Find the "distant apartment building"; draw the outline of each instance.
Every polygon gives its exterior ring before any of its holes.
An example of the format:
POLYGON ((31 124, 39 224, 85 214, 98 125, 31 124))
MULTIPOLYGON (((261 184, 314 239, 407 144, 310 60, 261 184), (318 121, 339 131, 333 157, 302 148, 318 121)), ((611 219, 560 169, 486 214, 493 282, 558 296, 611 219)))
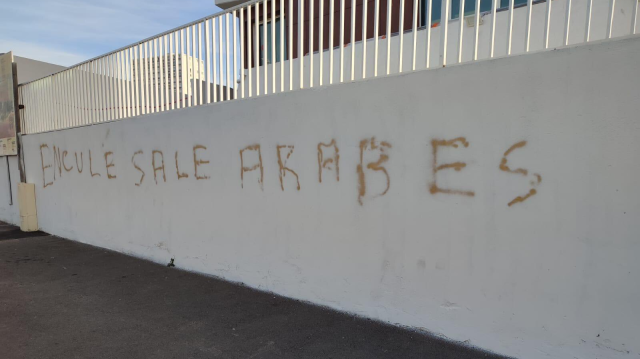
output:
POLYGON ((192 80, 196 80, 205 81, 204 71, 204 61, 194 57, 183 54, 173 54, 169 55, 135 60, 132 67, 133 80, 136 81, 138 73, 145 70, 148 76, 146 80, 150 86, 155 86, 157 83, 163 86, 167 85, 167 81, 172 82, 178 86, 177 91, 187 96, 192 96, 193 88, 192 80), (165 58, 169 61, 168 67, 170 71, 167 73, 167 66, 160 67, 165 63, 165 58))

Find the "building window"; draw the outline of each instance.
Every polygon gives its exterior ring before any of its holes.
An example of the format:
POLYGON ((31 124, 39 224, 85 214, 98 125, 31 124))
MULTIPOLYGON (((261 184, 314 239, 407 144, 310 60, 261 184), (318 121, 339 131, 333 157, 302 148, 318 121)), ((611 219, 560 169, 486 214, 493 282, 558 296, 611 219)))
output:
MULTIPOLYGON (((440 23, 441 18, 442 4, 443 0, 432 0, 433 6, 431 21, 431 26, 440 23)), ((451 4, 450 19, 458 19, 460 15, 460 0, 451 0, 451 4)), ((476 0, 465 0, 464 16, 474 15, 475 13, 476 0)), ((427 12, 426 10, 427 0, 420 0, 420 26, 426 26, 426 18, 427 12)), ((480 12, 487 12, 491 11, 494 0, 480 0, 480 12)), ((503 10, 507 10, 509 6, 510 0, 500 0, 498 11, 503 10)), ((526 6, 528 0, 514 0, 514 8, 526 6)), ((533 3, 545 2, 545 0, 534 0, 533 3)))
MULTIPOLYGON (((276 51, 275 56, 276 62, 281 62, 280 56, 281 42, 280 44, 281 37, 281 33, 280 29, 281 25, 281 17, 277 17, 275 25, 275 41, 276 51)), ((266 36, 267 34, 267 64, 272 64, 272 22, 270 19, 267 23, 266 36)), ((264 62, 264 42, 263 23, 260 23, 258 30, 259 39, 260 59, 260 66, 262 66, 264 62)), ((284 37, 284 48, 285 58, 287 53, 287 40, 285 35, 284 37)), ((287 35, 287 25, 285 21, 285 30, 284 30, 287 35)))

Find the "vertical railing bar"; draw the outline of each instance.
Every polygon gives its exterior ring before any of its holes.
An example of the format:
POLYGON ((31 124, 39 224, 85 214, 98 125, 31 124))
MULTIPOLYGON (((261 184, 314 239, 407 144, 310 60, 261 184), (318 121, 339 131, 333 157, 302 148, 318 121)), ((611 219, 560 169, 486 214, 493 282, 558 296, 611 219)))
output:
MULTIPOLYGON (((247 61, 248 83, 248 96, 252 97, 253 93, 252 84, 253 86, 252 75, 253 70, 252 59, 252 39, 254 36, 255 31, 252 22, 252 5, 248 5, 247 10, 247 61)), ((215 62, 215 55, 214 60, 215 62)), ((214 89, 215 92, 215 86, 214 89)))
POLYGON ((275 93, 277 85, 276 78, 276 50, 277 52, 276 45, 276 13, 275 8, 276 0, 271 0, 271 50, 272 48, 271 55, 272 79, 272 93, 275 93))
POLYGON ((418 0, 414 0, 413 5, 412 22, 413 20, 412 27, 413 46, 412 51, 412 71, 416 71, 416 62, 417 40, 417 28, 418 14, 419 12, 418 7, 419 5, 418 0))
POLYGON ((593 0, 587 0, 587 8, 586 17, 585 34, 584 41, 585 43, 590 41, 591 22, 592 14, 592 8, 593 0))
POLYGON ((333 84, 334 66, 334 35, 335 13, 334 15, 335 9, 335 0, 330 0, 330 13, 329 45, 329 84, 333 84))
POLYGON ((610 6, 608 14, 608 17, 606 38, 609 39, 612 37, 612 33, 614 17, 615 5, 616 0, 610 0, 610 6))
POLYGON ((177 58, 175 50, 178 46, 174 47, 174 38, 176 37, 176 33, 174 32, 168 35, 169 45, 169 58, 170 62, 169 69, 169 105, 171 110, 175 109, 175 98, 177 97, 174 92, 177 86, 175 86, 176 77, 178 69, 177 62, 177 58))
MULTIPOLYGON (((67 94, 68 98, 67 102, 68 106, 68 116, 67 122, 69 127, 75 127, 75 117, 76 113, 75 108, 75 102, 76 96, 75 91, 75 87, 74 83, 75 79, 74 74, 75 68, 70 68, 66 71, 68 72, 67 79, 67 94)), ((15 110, 18 111, 18 109, 15 110)))
POLYGON ((298 0, 299 8, 299 21, 298 25, 299 43, 299 63, 300 89, 304 89, 304 0, 298 0))
MULTIPOLYGON (((244 63, 245 65, 244 54, 245 54, 244 49, 245 42, 244 38, 245 34, 245 30, 244 13, 246 8, 239 9, 240 13, 240 71, 239 76, 240 82, 241 94, 241 98, 245 98, 244 63)), ((281 45, 282 47, 282 42, 281 45)))
POLYGON ((95 92, 96 104, 95 108, 96 120, 96 124, 102 121, 103 114, 102 107, 103 102, 102 95, 103 97, 102 84, 102 77, 101 73, 102 61, 101 59, 96 59, 94 69, 95 84, 96 84, 95 92))
POLYGON ((145 66, 143 75, 144 87, 144 101, 145 99, 144 106, 144 113, 150 113, 150 109, 149 107, 152 94, 150 86, 150 69, 151 63, 149 55, 149 46, 150 46, 149 42, 146 42, 144 48, 145 48, 144 61, 144 66, 145 66))
MULTIPOLYGON (((398 69, 399 73, 403 73, 403 56, 404 34, 404 22, 405 4, 405 0, 400 0, 401 4, 400 5, 400 10, 399 37, 400 43, 399 50, 399 67, 398 69)), ((391 39, 389 39, 390 43, 391 39)))
POLYGON ((350 71, 351 77, 351 81, 355 81, 355 42, 356 20, 356 0, 352 0, 351 9, 351 28, 350 32, 351 52, 351 67, 350 71))
POLYGON ((545 24, 543 42, 543 46, 544 50, 549 48, 549 43, 550 29, 551 19, 552 1, 547 1, 546 3, 545 16, 545 24))
POLYGON ((508 12, 508 21, 507 38, 507 47, 506 54, 511 56, 512 48, 513 26, 514 12, 514 0, 510 0, 508 12))
POLYGON ((205 58, 206 64, 205 68, 206 74, 206 102, 207 104, 211 103, 211 71, 210 67, 211 63, 210 52, 210 21, 208 18, 205 22, 205 54, 206 60, 205 58))
POLYGON ((184 102, 185 95, 186 91, 186 82, 189 80, 185 78, 188 76, 188 65, 187 56, 185 52, 184 35, 184 29, 180 29, 176 34, 177 35, 176 42, 176 51, 177 55, 176 60, 176 107, 179 109, 187 106, 184 102))
POLYGON ((57 74, 51 77, 54 81, 54 85, 52 87, 52 93, 55 103, 55 118, 56 120, 53 129, 60 129, 63 117, 62 115, 61 96, 60 84, 61 80, 61 74, 57 74))
MULTIPOLYGON (((76 127, 77 112, 77 108, 76 103, 77 99, 76 86, 76 73, 77 67, 73 67, 68 69, 68 88, 67 90, 68 96, 69 116, 68 123, 70 127, 76 127)), ((15 110, 18 111, 18 109, 15 110)))
MULTIPOLYGON (((76 78, 75 74, 76 70, 76 66, 68 69, 68 95, 69 117, 68 122, 70 127, 75 127, 76 121, 77 110, 76 103, 77 96, 76 89, 76 78)), ((22 87, 18 87, 18 97, 19 101, 20 101, 21 91, 22 87)), ((24 116, 24 111, 21 111, 21 120, 24 116)), ((20 128, 23 129, 22 123, 20 123, 20 128)), ((16 111, 20 111, 17 108, 16 111)), ((22 102, 18 102, 22 104, 22 102)))
MULTIPOLYGON (((259 21, 260 23, 259 8, 260 3, 256 1, 255 6, 255 25, 253 31, 254 35, 254 57, 256 80, 256 96, 260 96, 260 33, 259 35, 260 30, 259 21)), ((222 64, 220 64, 221 68, 222 70, 222 64)))
POLYGON ((440 57, 441 67, 445 67, 447 64, 447 58, 448 36, 448 22, 450 11, 451 4, 451 0, 445 0, 445 6, 442 7, 441 14, 441 21, 440 25, 441 29, 441 46, 440 57))
POLYGON ((150 43, 150 63, 151 65, 149 73, 150 89, 150 100, 151 104, 150 113, 154 113, 157 112, 158 98, 158 83, 157 79, 158 71, 157 65, 158 66, 157 58, 158 54, 157 43, 157 39, 153 39, 150 43))
POLYGON ((491 24, 490 45, 490 58, 493 58, 495 54, 495 43, 496 25, 497 21, 496 19, 497 13, 497 9, 499 5, 499 0, 493 0, 492 9, 492 20, 491 24))
POLYGON ((105 61, 103 56, 102 58, 98 59, 96 73, 99 85, 98 90, 99 97, 98 100, 98 121, 102 123, 105 119, 105 99, 106 93, 105 95, 104 80, 104 76, 105 61))
POLYGON ((123 109, 122 102, 123 97, 122 66, 122 60, 121 58, 122 52, 118 52, 116 55, 117 84, 118 100, 118 118, 123 118, 123 109))
POLYGON ((156 107, 155 111, 159 112, 163 111, 163 92, 164 83, 163 60, 163 55, 162 38, 160 37, 156 39, 157 41, 157 50, 155 58, 156 62, 156 73, 154 74, 154 78, 156 83, 156 87, 158 90, 158 95, 156 95, 156 107))
POLYGON ((280 7, 279 11, 280 15, 280 92, 284 92, 284 72, 285 68, 284 65, 285 59, 284 55, 285 41, 286 34, 285 33, 285 4, 284 0, 280 0, 280 7))
POLYGON ((481 2, 482 1, 478 0, 476 2, 475 15, 475 19, 474 17, 475 22, 474 25, 475 29, 474 38, 474 45, 473 60, 476 61, 478 60, 479 37, 480 18, 481 14, 480 7, 481 2))
POLYGON ((262 61, 264 77, 263 79, 264 89, 264 95, 268 95, 268 53, 267 49, 268 45, 268 39, 267 35, 268 21, 267 13, 268 7, 267 0, 263 0, 263 8, 262 6, 263 14, 263 21, 262 26, 263 32, 262 50, 262 61))
POLYGON ((40 85, 40 81, 35 81, 30 86, 30 97, 31 109, 27 109, 30 119, 28 125, 29 133, 34 133, 38 131, 38 126, 41 121, 39 115, 39 109, 41 109, 41 106, 39 102, 40 97, 39 95, 40 85))
POLYGON ((64 71, 55 76, 58 78, 57 92, 58 98, 59 118, 58 125, 58 129, 65 128, 66 124, 67 117, 66 104, 67 99, 66 96, 66 71, 64 71))
POLYGON ((158 85, 157 76, 158 72, 157 65, 157 53, 158 55, 157 46, 157 39, 153 39, 150 43, 150 57, 149 62, 151 66, 149 72, 150 95, 150 113, 155 113, 157 108, 158 98, 158 85))
POLYGON ((387 8, 386 31, 387 48, 386 57, 386 74, 389 75, 390 73, 390 64, 391 42, 391 27, 392 13, 393 5, 392 7, 393 1, 391 0, 387 0, 387 8))
POLYGON ((192 36, 191 42, 192 46, 191 50, 192 76, 192 81, 191 88, 192 94, 189 102, 189 106, 197 106, 198 96, 199 93, 198 88, 198 84, 199 82, 198 78, 200 74, 199 71, 199 54, 196 54, 197 48, 196 43, 197 39, 196 34, 196 26, 195 24, 191 26, 192 36))
POLYGON ((66 94, 65 90, 66 84, 66 71, 64 71, 54 76, 58 79, 56 89, 56 93, 58 100, 58 112, 59 116, 58 123, 58 129, 66 127, 66 94))
MULTIPOLYGON (((203 62, 202 49, 202 23, 198 23, 197 27, 198 37, 198 57, 196 61, 198 65, 198 81, 197 79, 198 87, 198 101, 197 105, 203 105, 203 92, 202 85, 204 78, 204 72, 202 68, 204 64, 203 62)), ((206 87, 208 87, 208 80, 205 84, 206 87)))
POLYGON ((319 86, 323 86, 324 68, 324 4, 325 0, 319 0, 319 59, 319 86))
POLYGON ((36 98, 38 102, 38 112, 37 116, 38 120, 36 124, 36 131, 41 132, 44 126, 45 121, 42 115, 43 110, 45 107, 44 80, 38 80, 38 90, 36 94, 36 98))
MULTIPOLYGON (((533 5, 533 0, 527 0, 527 14, 526 18, 525 35, 525 44, 524 51, 525 53, 530 51, 531 26, 533 5)), ((546 2, 550 4, 550 1, 546 2)))
POLYGON ((293 89, 293 0, 289 0, 289 45, 288 49, 289 59, 289 90, 292 91, 293 89))
POLYGON ((345 0, 340 0, 340 32, 339 34, 340 38, 339 42, 340 52, 340 83, 344 82, 344 38, 345 26, 344 22, 345 14, 345 0))
POLYGON ((117 109, 117 96, 116 75, 117 77, 116 68, 116 54, 114 53, 109 56, 110 60, 109 61, 109 69, 110 75, 109 73, 110 96, 111 96, 110 101, 110 115, 112 121, 118 119, 117 114, 118 114, 117 109))
MULTIPOLYGON (((313 87, 314 83, 314 0, 310 0, 309 10, 310 14, 309 19, 309 53, 310 57, 309 62, 310 62, 309 77, 309 87, 313 87)), ((319 0, 322 1, 324 0, 319 0)))
MULTIPOLYGON (((66 88, 67 102, 67 118, 66 122, 68 127, 74 127, 74 117, 75 113, 74 100, 75 96, 73 91, 74 87, 73 85, 74 81, 73 74, 74 68, 67 69, 67 84, 66 88)), ((18 109, 15 110, 18 111, 18 109)))
POLYGON ((123 65, 123 102, 124 107, 123 111, 123 115, 128 118, 133 116, 131 112, 130 104, 132 95, 130 89, 131 84, 132 80, 130 77, 131 68, 130 64, 131 64, 130 54, 133 47, 124 50, 122 59, 123 65))
MULTIPOLYGON (((76 123, 79 125, 86 123, 85 112, 86 105, 84 99, 85 94, 84 90, 84 84, 83 67, 81 64, 77 69, 77 88, 76 88, 78 99, 78 108, 77 119, 76 123)), ((31 88, 28 94, 32 94, 31 88)), ((29 111, 30 116, 32 111, 26 110, 29 111)))
POLYGON ((431 48, 431 44, 432 18, 433 4, 432 0, 426 0, 427 2, 426 25, 425 23, 427 33, 426 56, 426 69, 430 68, 431 48))
POLYGON ((637 33, 637 23, 638 11, 639 3, 640 1, 636 0, 635 2, 634 0, 634 9, 633 9, 631 25, 630 34, 632 34, 632 35, 637 33))
POLYGON ((130 57, 131 51, 131 47, 124 50, 123 55, 123 67, 124 103, 125 107, 123 112, 126 118, 132 117, 130 104, 131 100, 130 85, 131 81, 130 72, 130 66, 131 62, 130 57))
POLYGON ((163 46, 164 52, 163 50, 164 78, 163 84, 164 91, 164 95, 163 110, 166 111, 170 110, 170 97, 169 93, 170 83, 169 74, 172 70, 170 64, 170 54, 168 44, 168 35, 163 35, 163 46))
MULTIPOLYGON (((214 103, 218 102, 218 96, 219 82, 221 82, 218 77, 218 67, 219 51, 218 53, 219 46, 216 41, 216 18, 212 18, 214 19, 210 19, 211 23, 212 33, 212 62, 213 84, 213 101, 214 103)), ((218 17, 217 20, 220 21, 220 17, 218 17)))
MULTIPOLYGON (((226 61, 225 65, 226 73, 226 90, 225 92, 227 101, 231 99, 230 96, 231 93, 230 88, 230 38, 229 33, 230 29, 229 25, 230 19, 229 20, 230 15, 228 12, 225 16, 225 43, 226 61)), ((266 14, 266 7, 265 9, 264 9, 266 14)), ((265 95, 266 93, 266 87, 265 89, 265 95)), ((266 78, 266 71, 265 76, 266 78)))
POLYGON ((92 91, 90 92, 92 95, 93 110, 92 112, 93 114, 92 119, 93 123, 98 123, 100 120, 100 113, 99 109, 100 103, 100 97, 101 95, 99 83, 98 72, 99 59, 92 62, 90 67, 91 85, 92 91))
MULTIPOLYGON (((88 119, 88 123, 94 123, 94 110, 93 112, 94 104, 94 80, 92 74, 93 61, 87 62, 84 67, 85 71, 84 77, 85 79, 85 90, 84 88, 85 98, 86 116, 88 119)), ((39 90, 42 89, 40 85, 39 90)), ((38 116, 40 112, 39 110, 38 116)))
POLYGON ((464 20, 464 16, 465 0, 460 0, 460 10, 459 19, 458 19, 460 23, 459 26, 459 31, 458 52, 458 63, 461 63, 463 60, 463 44, 464 24, 465 24, 464 20))
POLYGON ((77 67, 70 68, 70 91, 69 89, 70 96, 70 104, 71 108, 70 119, 70 124, 72 127, 76 127, 78 122, 78 98, 79 94, 77 90, 78 89, 77 74, 77 67))
MULTIPOLYGON (((185 88, 183 99, 184 100, 183 105, 184 108, 191 107, 191 102, 194 95, 193 87, 195 83, 191 81, 195 77, 193 66, 193 57, 190 50, 191 44, 190 35, 191 31, 191 27, 187 27, 185 30, 185 58, 184 62, 186 63, 185 69, 186 75, 186 83, 183 82, 183 90, 185 88), (191 71, 188 70, 191 69, 191 71)), ((185 77, 183 74, 183 81, 185 77)))
POLYGON ((367 52, 367 44, 368 40, 367 35, 367 10, 368 0, 363 0, 362 24, 362 42, 363 46, 362 59, 362 79, 366 79, 367 52))
POLYGON ((99 76, 99 71, 100 59, 95 59, 92 63, 91 69, 92 89, 91 93, 93 94, 93 114, 94 114, 93 118, 93 122, 96 123, 100 122, 101 118, 100 103, 101 105, 101 96, 99 76))
POLYGON ((222 56, 222 16, 218 17, 211 20, 211 26, 213 29, 213 46, 214 50, 213 57, 213 62, 215 66, 213 70, 213 102, 224 101, 224 75, 222 72, 223 61, 222 56), (218 20, 218 41, 217 46, 215 41, 216 39, 216 20, 218 20))
POLYGON ((99 70, 100 82, 100 95, 101 93, 100 100, 100 121, 103 122, 108 120, 107 102, 108 96, 108 90, 106 82, 106 75, 107 61, 105 57, 102 57, 99 61, 100 66, 99 70))
POLYGON ((68 97, 67 90, 68 84, 67 79, 68 69, 60 74, 60 85, 59 83, 60 96, 61 102, 60 100, 61 115, 60 128, 68 128, 68 97))
POLYGON ((116 72, 115 53, 110 55, 109 70, 110 74, 109 78, 110 92, 110 119, 113 120, 117 119, 117 100, 116 77, 116 72))
POLYGON ((238 73, 238 57, 237 53, 238 47, 236 39, 238 32, 236 26, 236 11, 234 10, 229 16, 231 19, 231 31, 229 36, 231 37, 231 54, 229 58, 231 62, 232 66, 230 67, 231 75, 230 79, 231 81, 230 85, 233 85, 233 98, 234 100, 238 98, 238 83, 237 79, 238 73))
POLYGON ((120 119, 123 118, 122 111, 122 68, 121 51, 119 51, 114 54, 115 66, 115 74, 114 74, 116 85, 115 91, 116 93, 116 118, 120 119))
POLYGON ((138 56, 139 50, 139 45, 136 45, 133 50, 131 74, 132 76, 132 83, 133 87, 132 89, 133 99, 132 108, 134 116, 140 115, 139 98, 139 87, 141 73, 140 70, 140 64, 138 56))
POLYGON ((65 90, 65 81, 66 71, 56 74, 55 76, 57 80, 56 83, 56 96, 58 104, 58 118, 57 129, 65 128, 66 123, 66 105, 65 107, 66 98, 64 88, 65 90))
POLYGON ((231 15, 232 21, 232 28, 233 30, 231 38, 233 42, 232 50, 233 58, 233 74, 232 79, 234 100, 238 98, 237 94, 238 86, 237 76, 238 76, 237 42, 236 38, 238 37, 238 29, 236 25, 237 24, 236 19, 237 19, 236 10, 234 10, 232 16, 231 15))
POLYGON ((564 32, 564 39, 563 43, 566 47, 569 43, 570 25, 571 17, 572 0, 565 0, 567 1, 566 10, 564 32))

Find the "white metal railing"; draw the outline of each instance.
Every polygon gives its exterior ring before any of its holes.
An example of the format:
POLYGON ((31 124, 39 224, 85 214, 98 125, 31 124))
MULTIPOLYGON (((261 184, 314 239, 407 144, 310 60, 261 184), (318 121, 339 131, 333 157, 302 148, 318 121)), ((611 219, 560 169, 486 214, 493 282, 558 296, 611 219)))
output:
POLYGON ((30 134, 98 123, 147 114, 236 99, 240 99, 397 73, 563 46, 637 33, 638 0, 484 0, 312 0, 258 0, 241 5, 79 64, 53 75, 21 85, 19 89, 22 133, 30 134), (466 9, 463 22, 452 10, 466 9), (441 6, 440 18, 433 14, 441 6), (487 1, 491 7, 483 11, 487 1))

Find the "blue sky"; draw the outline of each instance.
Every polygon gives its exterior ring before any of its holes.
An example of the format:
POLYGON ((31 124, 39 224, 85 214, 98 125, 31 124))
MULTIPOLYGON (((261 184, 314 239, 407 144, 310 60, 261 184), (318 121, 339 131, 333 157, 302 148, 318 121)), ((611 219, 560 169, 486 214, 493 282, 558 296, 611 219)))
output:
POLYGON ((0 13, 2 17, 0 24, 0 53, 14 51, 15 55, 52 63, 69 66, 203 17, 221 11, 214 4, 214 0, 7 0, 0 2, 0 13))

